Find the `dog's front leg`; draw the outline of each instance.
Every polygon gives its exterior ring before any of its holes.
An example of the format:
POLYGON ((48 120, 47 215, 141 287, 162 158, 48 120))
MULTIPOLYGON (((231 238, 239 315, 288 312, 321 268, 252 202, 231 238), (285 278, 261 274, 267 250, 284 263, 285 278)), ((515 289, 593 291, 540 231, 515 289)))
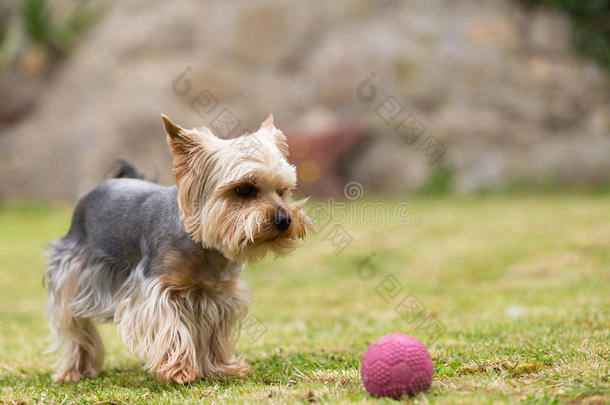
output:
POLYGON ((233 351, 234 341, 232 333, 232 328, 236 326, 231 320, 222 319, 219 325, 213 329, 207 338, 206 347, 201 352, 200 369, 203 376, 238 377, 243 377, 251 368, 239 358, 234 356, 233 351))
POLYGON ((200 347, 199 353, 200 357, 199 365, 202 376, 243 377, 251 368, 239 358, 234 356, 233 350, 239 336, 242 323, 247 312, 247 286, 240 280, 233 280, 228 291, 232 292, 230 298, 216 302, 212 305, 207 305, 208 311, 203 312, 202 316, 203 324, 209 326, 199 331, 200 347))
POLYGON ((161 381, 181 383, 187 383, 201 377, 194 340, 197 333, 197 324, 194 316, 186 301, 171 291, 153 283, 147 290, 145 294, 135 299, 126 299, 117 311, 115 318, 119 323, 124 341, 131 351, 146 362, 145 368, 154 376, 161 381))

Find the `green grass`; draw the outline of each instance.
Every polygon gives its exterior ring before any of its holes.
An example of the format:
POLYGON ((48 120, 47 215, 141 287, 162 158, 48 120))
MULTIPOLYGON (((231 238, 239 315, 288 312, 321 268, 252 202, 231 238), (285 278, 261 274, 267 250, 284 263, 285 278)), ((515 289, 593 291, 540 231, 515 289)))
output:
MULTIPOLYGON (((610 403, 610 195, 558 195, 455 198, 422 197, 411 199, 413 224, 345 225, 355 242, 339 255, 333 255, 333 246, 318 233, 289 258, 268 259, 246 269, 245 276, 252 288, 253 313, 268 329, 259 339, 242 338, 238 349, 253 368, 245 379, 201 381, 182 387, 157 382, 141 369, 141 362, 126 351, 113 324, 101 328, 108 356, 101 376, 72 385, 52 383, 49 376, 55 356, 42 353, 50 342, 44 312, 45 295, 41 283, 44 243, 62 235, 69 225, 70 208, 31 204, 0 206, 0 403, 81 403, 110 404, 135 403, 205 403, 384 402, 368 396, 359 381, 359 364, 363 351, 374 338, 395 331, 414 335, 427 344, 435 363, 435 380, 430 391, 413 399, 415 403, 498 403, 511 402, 560 403, 610 403), (400 318, 393 307, 410 292, 447 328, 435 343, 414 324, 400 318), (400 294, 388 304, 375 290, 381 281, 390 274, 404 287, 400 294), (367 257, 376 270, 375 277, 367 282, 357 276, 367 257)), ((399 201, 386 201, 391 209, 399 201)))

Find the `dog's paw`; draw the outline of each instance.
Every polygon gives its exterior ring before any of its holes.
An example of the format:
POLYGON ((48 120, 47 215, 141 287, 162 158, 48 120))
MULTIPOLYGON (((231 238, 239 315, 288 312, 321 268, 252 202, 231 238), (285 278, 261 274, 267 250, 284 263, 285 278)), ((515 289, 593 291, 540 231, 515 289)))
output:
POLYGON ((70 369, 68 370, 58 371, 51 376, 52 380, 57 383, 57 382, 70 383, 75 383, 79 381, 84 378, 94 377, 96 374, 89 373, 85 374, 75 369, 70 369))
POLYGON ((198 370, 188 367, 176 366, 162 372, 153 372, 154 377, 161 381, 165 382, 181 384, 186 384, 191 382, 201 377, 198 370))
POLYGON ((51 376, 51 377, 54 382, 75 383, 85 378, 93 378, 100 374, 100 370, 90 363, 86 363, 84 366, 79 369, 75 367, 59 370, 51 376))
POLYGON ((59 371, 53 374, 51 377, 54 382, 73 383, 77 382, 84 377, 75 369, 70 369, 72 370, 59 371))
POLYGON ((251 370, 250 366, 239 360, 235 359, 228 364, 221 366, 218 375, 222 377, 243 377, 251 370))
POLYGON ((51 377, 54 382, 75 383, 79 381, 84 378, 91 378, 96 376, 99 374, 99 370, 92 364, 86 362, 84 366, 79 369, 75 367, 65 368, 67 369, 61 369, 54 373, 51 377))

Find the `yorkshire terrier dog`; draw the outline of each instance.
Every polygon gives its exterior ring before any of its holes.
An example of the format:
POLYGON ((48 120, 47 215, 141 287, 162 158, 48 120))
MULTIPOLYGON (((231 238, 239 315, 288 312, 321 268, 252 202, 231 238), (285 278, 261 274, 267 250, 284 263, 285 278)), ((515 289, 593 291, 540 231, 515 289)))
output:
POLYGON ((295 249, 312 225, 302 208, 305 201, 291 202, 291 190, 296 186, 296 169, 286 161, 288 150, 285 135, 274 126, 271 115, 256 132, 231 140, 218 138, 205 128, 187 130, 177 125, 168 117, 162 116, 168 143, 172 153, 175 187, 165 187, 143 180, 131 166, 122 172, 124 177, 107 180, 85 195, 77 204, 67 236, 50 243, 50 259, 44 277, 48 293, 47 311, 50 325, 57 339, 52 349, 63 349, 54 377, 54 381, 75 382, 82 378, 96 376, 102 368, 104 349, 94 322, 114 320, 118 324, 124 341, 130 350, 145 361, 145 368, 161 381, 184 383, 200 378, 219 376, 243 376, 250 368, 232 353, 241 320, 247 310, 248 290, 241 277, 245 262, 257 261, 268 252, 283 255, 295 249))

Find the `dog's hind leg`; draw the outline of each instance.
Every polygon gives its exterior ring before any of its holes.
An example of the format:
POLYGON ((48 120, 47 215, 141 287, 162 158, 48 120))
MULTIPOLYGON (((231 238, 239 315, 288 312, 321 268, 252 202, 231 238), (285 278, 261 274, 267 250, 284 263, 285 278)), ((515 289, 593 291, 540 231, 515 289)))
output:
POLYGON ((59 345, 63 346, 61 356, 57 366, 57 372, 52 376, 54 381, 71 382, 76 382, 83 378, 93 377, 99 374, 103 361, 103 346, 99 334, 95 325, 88 319, 72 317, 73 318, 61 320, 61 323, 55 325, 59 345))
POLYGON ((103 363, 104 351, 102 342, 96 327, 91 319, 75 316, 72 304, 78 293, 78 284, 79 276, 85 268, 86 261, 79 250, 61 240, 52 244, 50 262, 44 277, 48 291, 47 313, 49 320, 49 325, 55 336, 55 342, 51 350, 61 349, 61 355, 57 365, 57 370, 53 377, 53 381, 76 382, 82 378, 96 376, 100 371, 103 363))
POLYGON ((196 356, 196 349, 193 338, 198 327, 197 320, 186 300, 177 296, 181 294, 164 286, 159 280, 149 279, 142 282, 143 290, 126 300, 120 305, 115 315, 115 321, 119 323, 123 338, 126 344, 132 352, 146 361, 145 368, 150 371, 153 376, 162 381, 180 383, 187 383, 201 377, 196 356))

